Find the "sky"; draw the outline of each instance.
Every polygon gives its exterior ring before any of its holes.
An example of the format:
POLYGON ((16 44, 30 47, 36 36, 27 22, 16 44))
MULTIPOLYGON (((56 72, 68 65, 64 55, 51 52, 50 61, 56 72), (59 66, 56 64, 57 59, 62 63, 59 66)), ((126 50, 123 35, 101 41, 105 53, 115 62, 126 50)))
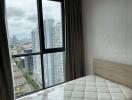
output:
MULTIPOLYGON (((6 0, 6 5, 7 17, 8 29, 9 37, 13 37, 11 36, 16 35, 16 37, 20 40, 25 39, 23 38, 29 39, 31 38, 31 34, 32 30, 38 27, 38 22, 37 9, 37 5, 36 1, 38 0, 6 0)), ((54 19, 58 22, 62 21, 61 20, 61 16, 60 9, 61 11, 61 6, 59 2, 55 2, 46 0, 42 0, 43 4, 43 11, 44 19, 48 19, 50 18, 54 19)))

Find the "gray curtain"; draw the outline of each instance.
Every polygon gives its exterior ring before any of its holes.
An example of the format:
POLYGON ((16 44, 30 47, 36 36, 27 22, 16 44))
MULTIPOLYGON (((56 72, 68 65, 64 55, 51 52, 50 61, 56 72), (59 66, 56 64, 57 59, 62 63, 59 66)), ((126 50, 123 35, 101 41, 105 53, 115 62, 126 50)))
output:
POLYGON ((12 75, 10 61, 10 57, 8 47, 7 35, 6 31, 5 16, 4 0, 0 0, 0 100, 14 100, 13 84, 12 75))
POLYGON ((82 23, 82 13, 81 0, 65 0, 65 4, 66 18, 66 70, 65 68, 66 72, 66 81, 69 81, 83 76, 85 75, 84 56, 84 51, 83 40, 82 23))

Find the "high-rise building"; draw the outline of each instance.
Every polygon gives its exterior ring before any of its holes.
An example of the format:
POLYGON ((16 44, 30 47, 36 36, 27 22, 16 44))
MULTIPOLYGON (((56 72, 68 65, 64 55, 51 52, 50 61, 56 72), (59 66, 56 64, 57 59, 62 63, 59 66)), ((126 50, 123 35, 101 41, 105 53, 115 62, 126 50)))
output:
POLYGON ((48 20, 44 20, 44 26, 45 40, 45 47, 48 48, 53 48, 54 47, 53 42, 53 37, 54 39, 53 34, 56 34, 54 33, 53 32, 52 30, 54 29, 54 25, 55 21, 54 19, 46 19, 48 20))
MULTIPOLYGON (((33 72, 33 68, 34 70, 33 66, 34 68, 33 63, 33 57, 31 56, 26 56, 25 59, 25 67, 26 71, 31 72, 33 72)), ((31 48, 29 49, 24 50, 25 53, 32 53, 32 49, 31 48)))
MULTIPOLYGON (((45 86, 48 87, 46 86, 51 86, 55 84, 54 81, 54 71, 53 60, 54 62, 53 54, 48 54, 44 55, 44 63, 45 73, 44 71, 45 79, 45 86)), ((54 29, 54 19, 48 19, 44 21, 44 25, 45 33, 44 31, 45 35, 45 47, 48 48, 53 48, 54 44, 53 46, 53 34, 52 30, 54 29)))
MULTIPOLYGON (((54 65, 53 63, 54 67, 54 83, 57 84, 63 82, 64 82, 64 53, 62 52, 58 53, 57 52, 54 56, 54 63, 53 61, 54 65)), ((55 47, 62 47, 62 24, 60 23, 56 23, 55 26, 55 30, 53 30, 53 37, 54 38, 53 41, 54 39, 53 44, 55 47)))
MULTIPOLYGON (((42 77, 41 72, 41 65, 40 56, 36 55, 38 56, 33 56, 33 62, 34 70, 33 71, 34 79, 38 84, 40 87, 42 84, 42 79, 41 75, 42 77)), ((31 32, 32 42, 32 52, 39 52, 40 50, 39 36, 39 33, 37 28, 35 29, 31 32)))
POLYGON ((13 34, 12 43, 13 44, 17 45, 18 43, 17 37, 14 35, 13 34))
POLYGON ((21 69, 25 68, 25 57, 20 57, 20 66, 21 64, 20 68, 23 68, 21 69))
MULTIPOLYGON (((54 53, 52 54, 44 54, 44 71, 45 85, 46 87, 54 85, 64 81, 64 68, 63 70, 64 66, 64 53, 54 53)), ((56 23, 54 19, 48 19, 44 21, 44 27, 45 41, 45 45, 46 49, 62 47, 62 27, 61 23, 56 23)), ((41 65, 40 56, 34 56, 33 59, 33 66, 34 70, 33 72, 34 78, 39 85, 41 86, 42 84, 41 65)), ((31 33, 32 39, 32 52, 39 52, 40 50, 39 36, 38 29, 34 29, 31 33)))
POLYGON ((37 28, 33 30, 32 30, 31 34, 32 40, 32 52, 39 52, 40 51, 40 47, 39 40, 40 42, 39 37, 39 33, 37 28))
MULTIPOLYGON (((64 68, 63 53, 56 53, 54 54, 48 54, 44 56, 44 60, 45 76, 45 85, 48 86, 54 85, 64 81, 64 71, 63 67, 64 68)), ((45 31, 45 43, 47 48, 55 48, 62 47, 62 27, 61 23, 57 23, 53 20, 55 19, 47 19, 47 21, 46 19, 44 23, 45 29, 44 27, 45 31)))

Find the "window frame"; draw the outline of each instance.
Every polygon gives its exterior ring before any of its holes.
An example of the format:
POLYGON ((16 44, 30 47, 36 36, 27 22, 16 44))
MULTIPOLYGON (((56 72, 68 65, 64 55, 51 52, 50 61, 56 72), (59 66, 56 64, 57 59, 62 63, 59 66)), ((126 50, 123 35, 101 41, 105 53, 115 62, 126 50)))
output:
POLYGON ((44 72, 44 60, 43 55, 46 54, 56 53, 61 52, 65 52, 65 9, 64 0, 48 0, 51 1, 60 2, 61 4, 61 10, 62 26, 62 42, 63 46, 59 48, 54 48, 46 49, 45 44, 44 28, 43 14, 42 1, 43 0, 37 0, 37 5, 36 3, 37 7, 37 11, 38 15, 37 14, 38 18, 38 28, 39 32, 37 33, 39 33, 40 47, 40 52, 29 53, 23 54, 19 54, 11 55, 13 59, 14 58, 21 57, 30 56, 39 55, 40 57, 41 62, 42 78, 42 89, 38 90, 28 93, 17 96, 16 95, 16 99, 24 96, 29 95, 33 93, 34 93, 44 90, 48 88, 53 87, 60 84, 65 83, 65 81, 61 83, 53 85, 54 86, 45 87, 44 72))
POLYGON ((43 51, 39 50, 45 54, 50 53, 61 52, 65 50, 65 18, 64 14, 65 16, 64 9, 64 0, 48 0, 51 1, 60 2, 61 4, 61 10, 62 24, 62 40, 63 44, 62 42, 63 46, 59 48, 50 48, 46 49, 45 44, 44 28, 44 26, 43 22, 44 24, 43 15, 42 0, 37 0, 38 12, 39 27, 40 39, 41 37, 40 42, 41 48, 39 49, 43 49, 41 50, 43 51))

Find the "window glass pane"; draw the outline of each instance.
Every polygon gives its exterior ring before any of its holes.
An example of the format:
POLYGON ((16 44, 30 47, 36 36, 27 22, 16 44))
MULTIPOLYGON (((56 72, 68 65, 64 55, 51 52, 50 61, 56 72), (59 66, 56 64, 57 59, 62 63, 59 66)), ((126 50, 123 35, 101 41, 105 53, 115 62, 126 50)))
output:
POLYGON ((46 49, 53 48, 58 48, 63 47, 63 43, 62 28, 62 18, 61 13, 62 15, 61 10, 61 3, 59 2, 46 0, 42 0, 43 10, 44 27, 45 39, 45 47, 46 49))
POLYGON ((12 55, 19 54, 31 53, 38 52, 40 51, 39 40, 38 26, 37 7, 37 0, 6 0, 6 2, 7 18, 9 37, 9 44, 11 49, 11 53, 12 55))
POLYGON ((38 56, 34 55, 36 56, 30 56, 20 57, 12 59, 13 72, 15 92, 15 95, 18 96, 29 93, 35 91, 42 89, 42 82, 41 69, 41 65, 40 56, 36 55, 38 56))
POLYGON ((60 83, 64 82, 64 64, 65 66, 64 57, 64 53, 62 52, 58 53, 56 53, 46 54, 44 56, 44 70, 45 84, 46 87, 53 86, 60 83))

